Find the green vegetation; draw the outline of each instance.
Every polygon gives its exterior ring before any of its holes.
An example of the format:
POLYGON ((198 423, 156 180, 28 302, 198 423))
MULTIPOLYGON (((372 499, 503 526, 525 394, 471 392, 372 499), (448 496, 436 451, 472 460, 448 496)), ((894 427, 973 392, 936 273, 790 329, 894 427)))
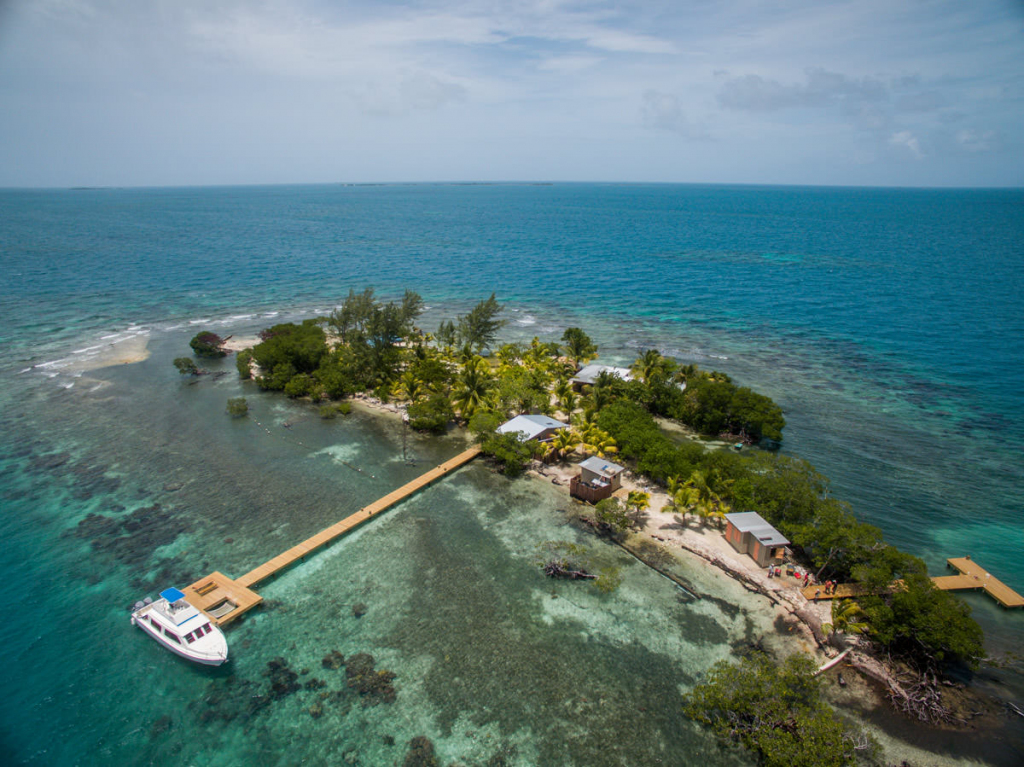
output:
POLYGON ((632 526, 632 521, 625 505, 617 498, 613 496, 600 501, 596 504, 594 516, 600 531, 614 538, 621 538, 632 526))
POLYGON ((689 695, 684 710, 688 717, 712 727, 721 739, 737 741, 757 754, 761 764, 767 767, 841 767, 858 763, 858 754, 865 762, 874 758, 877 747, 865 737, 848 729, 820 698, 820 681, 814 677, 815 665, 809 657, 795 654, 778 666, 762 653, 755 653, 737 663, 719 662, 689 695))
POLYGON ((597 574, 590 572, 593 568, 593 560, 587 547, 567 541, 547 541, 537 545, 535 563, 550 577, 577 580, 587 580, 603 593, 611 593, 622 583, 621 569, 614 565, 608 565, 601 568, 597 574))
POLYGON ((232 398, 227 400, 226 412, 233 417, 242 417, 248 415, 248 405, 246 399, 242 397, 232 398))
POLYGON ((336 418, 339 415, 347 415, 351 413, 352 405, 348 402, 332 402, 321 405, 319 409, 319 414, 322 419, 328 420, 336 418))
POLYGON ((589 336, 581 328, 569 327, 563 334, 561 339, 565 347, 566 352, 576 366, 591 360, 597 355, 597 347, 589 336))
POLYGON ((482 452, 492 458, 506 476, 513 477, 521 475, 534 456, 539 454, 542 449, 540 443, 533 440, 522 441, 517 434, 499 434, 495 433, 488 436, 481 441, 480 445, 482 452))
MULTIPOLYGON (((535 456, 558 461, 579 453, 611 457, 668 488, 670 511, 706 524, 717 524, 728 510, 755 510, 787 536, 818 577, 863 584, 870 595, 859 599, 845 626, 861 626, 882 648, 923 668, 958 660, 974 665, 983 654, 981 632, 964 603, 934 588, 921 561, 886 544, 879 529, 856 520, 846 504, 830 496, 827 480, 805 461, 765 451, 709 451, 697 441, 673 439, 656 424, 655 415, 673 419, 703 433, 751 441, 780 441, 785 422, 780 407, 767 397, 733 383, 726 374, 678 364, 652 348, 641 352, 631 367, 635 379, 628 382, 604 373, 580 394, 569 383, 577 365, 597 355, 597 348, 581 328, 567 328, 558 343, 503 344, 488 360, 477 353, 495 346, 501 308, 493 294, 465 315, 442 322, 435 339, 420 332, 414 324, 422 309, 422 298, 409 290, 398 302, 382 302, 368 289, 351 293, 331 316, 271 327, 260 334, 261 342, 237 358, 241 376, 256 365, 256 385, 315 402, 339 400, 361 390, 405 405, 412 428, 442 434, 454 419, 468 424, 485 453, 509 476, 520 474, 535 456), (571 424, 546 445, 494 433, 500 423, 523 412, 547 413, 571 424)), ((575 516, 598 532, 620 538, 643 520, 647 506, 638 495, 627 505, 607 503, 575 516)))
POLYGON ((984 654, 981 629, 971 617, 969 605, 934 587, 921 560, 886 544, 880 530, 856 519, 846 504, 829 496, 827 481, 806 461, 759 450, 740 454, 730 451, 705 451, 694 443, 676 444, 658 427, 651 413, 638 403, 622 397, 607 405, 597 416, 597 423, 617 440, 621 457, 632 460, 640 471, 669 487, 673 511, 695 513, 705 521, 719 517, 727 508, 756 510, 786 536, 816 570, 819 581, 826 578, 862 584, 870 595, 859 599, 868 635, 890 653, 923 668, 956 660, 974 666, 984 654), (903 588, 891 587, 899 579, 903 588))
POLYGON ((497 300, 494 292, 488 299, 479 303, 468 313, 457 321, 457 337, 460 344, 479 352, 493 345, 499 329, 504 325, 504 321, 498 320, 497 316, 501 311, 501 307, 497 300))
POLYGON ((870 626, 863 620, 864 610, 853 599, 833 599, 831 606, 831 622, 822 624, 822 629, 829 635, 829 639, 835 641, 838 636, 844 634, 864 634, 870 626))
POLYGON ((289 391, 290 396, 303 396, 299 392, 310 387, 312 374, 318 371, 321 363, 328 354, 325 333, 316 320, 307 320, 300 324, 286 323, 276 325, 259 333, 261 342, 252 348, 252 357, 260 369, 261 374, 256 377, 256 382, 262 389, 284 391, 294 377, 303 376, 303 380, 289 391))
POLYGON ((173 364, 181 375, 197 376, 201 374, 201 371, 192 359, 187 357, 181 357, 173 359, 173 364))
POLYGON ((415 429, 439 434, 445 432, 449 423, 455 417, 451 401, 444 393, 434 393, 427 398, 409 405, 407 411, 410 426, 415 429))
POLYGON ((226 356, 227 352, 222 349, 225 340, 215 333, 208 331, 202 331, 191 339, 190 346, 193 350, 196 356, 217 358, 226 356))
POLYGON ((253 359, 253 355, 251 349, 246 349, 239 352, 236 356, 236 366, 240 378, 244 380, 249 380, 252 376, 252 372, 251 367, 253 359))

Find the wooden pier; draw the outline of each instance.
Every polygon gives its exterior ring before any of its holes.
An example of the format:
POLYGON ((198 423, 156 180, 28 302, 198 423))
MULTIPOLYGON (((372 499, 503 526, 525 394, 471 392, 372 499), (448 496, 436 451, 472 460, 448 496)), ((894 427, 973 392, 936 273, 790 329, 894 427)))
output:
POLYGON ((399 488, 275 557, 238 578, 233 580, 219 572, 215 572, 193 583, 184 590, 187 601, 205 614, 216 624, 224 626, 262 602, 262 598, 250 588, 254 586, 328 544, 431 483, 474 459, 480 452, 480 447, 472 447, 399 488))
POLYGON ((938 588, 945 590, 983 590, 1003 606, 1007 608, 1024 607, 1024 597, 994 577, 968 556, 961 558, 953 558, 947 559, 947 566, 958 571, 959 575, 951 576, 940 576, 932 579, 938 588))
MULTIPOLYGON (((947 566, 958 571, 958 575, 932 577, 932 581, 937 588, 946 591, 969 590, 983 590, 1006 608, 1024 607, 1024 597, 994 577, 969 557, 947 559, 947 566)), ((838 584, 832 593, 826 595, 822 584, 801 588, 802 595, 810 601, 840 599, 861 596, 865 593, 863 587, 856 584, 838 584)), ((902 582, 895 582, 892 588, 899 588, 902 582)))

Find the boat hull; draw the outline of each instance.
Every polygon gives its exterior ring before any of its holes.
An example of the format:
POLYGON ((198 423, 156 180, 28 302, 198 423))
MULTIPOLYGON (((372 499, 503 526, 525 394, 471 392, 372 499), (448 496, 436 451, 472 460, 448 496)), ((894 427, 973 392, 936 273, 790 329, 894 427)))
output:
POLYGON ((155 632, 144 620, 140 620, 137 614, 133 614, 130 622, 138 627, 145 633, 163 647, 179 656, 192 662, 210 666, 220 666, 228 660, 226 649, 224 656, 203 654, 191 652, 186 648, 171 642, 155 632))

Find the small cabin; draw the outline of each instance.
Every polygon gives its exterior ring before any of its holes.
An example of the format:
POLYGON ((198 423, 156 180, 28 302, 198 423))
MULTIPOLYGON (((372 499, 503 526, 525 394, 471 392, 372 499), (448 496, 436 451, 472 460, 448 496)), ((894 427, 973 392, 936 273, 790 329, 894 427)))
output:
POLYGON ((785 548, 790 542, 782 534, 769 524, 757 512, 740 512, 726 514, 726 538, 736 551, 747 554, 761 566, 782 563, 785 553, 785 548))
POLYGON ((593 503, 609 498, 621 485, 621 474, 625 471, 624 467, 593 455, 580 463, 580 474, 571 478, 570 483, 570 494, 574 497, 593 503))
POLYGON ((516 417, 500 425, 496 431, 500 434, 516 433, 521 441, 535 440, 541 442, 549 441, 559 429, 568 428, 568 425, 550 417, 542 415, 529 415, 523 414, 516 417))
POLYGON ((571 380, 571 384, 576 392, 581 392, 584 386, 593 385, 601 374, 606 372, 624 381, 630 381, 633 377, 632 373, 628 368, 618 367, 596 364, 591 364, 582 368, 571 380))

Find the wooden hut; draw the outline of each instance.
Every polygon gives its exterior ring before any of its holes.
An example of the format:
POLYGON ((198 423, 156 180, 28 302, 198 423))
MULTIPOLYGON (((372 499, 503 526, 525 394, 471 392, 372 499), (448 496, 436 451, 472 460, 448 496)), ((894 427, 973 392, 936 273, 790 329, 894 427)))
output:
POLYGON ((609 497, 621 486, 621 476, 625 468, 597 456, 593 456, 580 463, 580 474, 571 478, 570 483, 570 494, 574 497, 593 503, 609 497))

